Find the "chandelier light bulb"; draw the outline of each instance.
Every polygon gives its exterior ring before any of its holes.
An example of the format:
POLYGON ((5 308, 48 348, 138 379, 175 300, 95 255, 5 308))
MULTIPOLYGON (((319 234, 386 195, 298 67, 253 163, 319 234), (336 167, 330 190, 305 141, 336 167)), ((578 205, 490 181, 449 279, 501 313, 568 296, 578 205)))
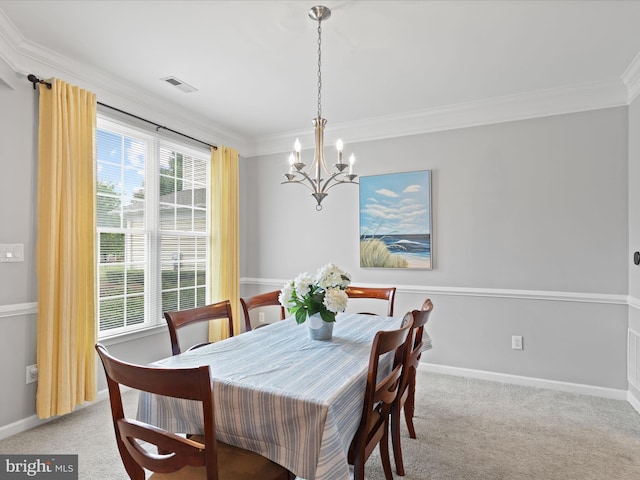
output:
POLYGON ((353 166, 355 162, 355 155, 352 153, 349 158, 349 173, 350 175, 353 174, 353 166))
POLYGON ((296 159, 296 163, 300 163, 301 161, 301 144, 298 138, 296 138, 296 140, 294 144, 295 155, 296 159))
POLYGON ((341 139, 338 139, 336 143, 336 147, 338 152, 338 164, 342 164, 343 152, 343 143, 341 139))
POLYGON ((293 153, 292 152, 289 156, 288 160, 289 164, 289 172, 290 174, 293 173, 294 165, 295 161, 295 157, 293 153))

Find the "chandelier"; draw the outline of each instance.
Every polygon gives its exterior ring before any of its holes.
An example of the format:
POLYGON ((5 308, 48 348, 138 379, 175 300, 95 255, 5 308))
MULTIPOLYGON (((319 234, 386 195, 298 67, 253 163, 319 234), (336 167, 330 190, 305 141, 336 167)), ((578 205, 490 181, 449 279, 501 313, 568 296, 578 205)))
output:
POLYGON ((322 118, 321 97, 322 78, 321 73, 321 45, 322 21, 328 19, 331 15, 330 9, 324 6, 314 6, 308 13, 309 17, 318 22, 318 74, 317 116, 313 121, 315 133, 315 148, 314 159, 308 170, 305 169, 306 164, 301 161, 301 143, 297 138, 294 145, 294 151, 289 157, 289 172, 283 175, 287 178, 283 183, 296 183, 304 185, 312 191, 311 195, 317 200, 316 211, 322 210, 321 202, 327 195, 329 189, 340 184, 358 184, 353 181, 357 176, 353 171, 355 156, 351 154, 348 164, 343 162, 343 144, 341 140, 337 141, 336 146, 338 153, 338 162, 333 165, 335 171, 329 171, 324 156, 324 130, 327 120, 322 118), (322 170, 328 175, 327 179, 322 178, 322 170))

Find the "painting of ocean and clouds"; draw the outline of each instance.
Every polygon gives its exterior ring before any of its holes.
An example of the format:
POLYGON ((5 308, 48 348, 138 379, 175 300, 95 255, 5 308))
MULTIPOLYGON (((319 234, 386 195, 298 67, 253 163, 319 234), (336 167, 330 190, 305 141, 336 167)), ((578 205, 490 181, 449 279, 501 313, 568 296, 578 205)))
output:
POLYGON ((431 234, 431 170, 418 171, 361 177, 359 189, 360 193, 360 267, 428 269, 432 269, 431 234))

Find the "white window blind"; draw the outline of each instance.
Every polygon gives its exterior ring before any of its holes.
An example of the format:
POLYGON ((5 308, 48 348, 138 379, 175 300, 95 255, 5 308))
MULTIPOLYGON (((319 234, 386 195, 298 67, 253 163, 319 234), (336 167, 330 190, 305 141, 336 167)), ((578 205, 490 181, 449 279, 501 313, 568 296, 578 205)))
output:
POLYGON ((163 312, 201 306, 207 303, 209 239, 209 152, 166 140, 154 134, 98 116, 97 161, 98 323, 99 337, 112 336, 164 323, 163 312))

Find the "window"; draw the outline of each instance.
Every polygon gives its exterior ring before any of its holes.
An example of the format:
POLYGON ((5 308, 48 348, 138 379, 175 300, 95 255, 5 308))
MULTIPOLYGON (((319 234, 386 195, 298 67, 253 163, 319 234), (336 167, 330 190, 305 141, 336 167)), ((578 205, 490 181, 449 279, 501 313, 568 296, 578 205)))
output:
POLYGON ((169 141, 151 133, 98 116, 97 135, 97 222, 98 327, 99 337, 116 335, 165 323, 162 312, 201 306, 207 304, 208 280, 207 267, 209 255, 209 152, 169 141))

